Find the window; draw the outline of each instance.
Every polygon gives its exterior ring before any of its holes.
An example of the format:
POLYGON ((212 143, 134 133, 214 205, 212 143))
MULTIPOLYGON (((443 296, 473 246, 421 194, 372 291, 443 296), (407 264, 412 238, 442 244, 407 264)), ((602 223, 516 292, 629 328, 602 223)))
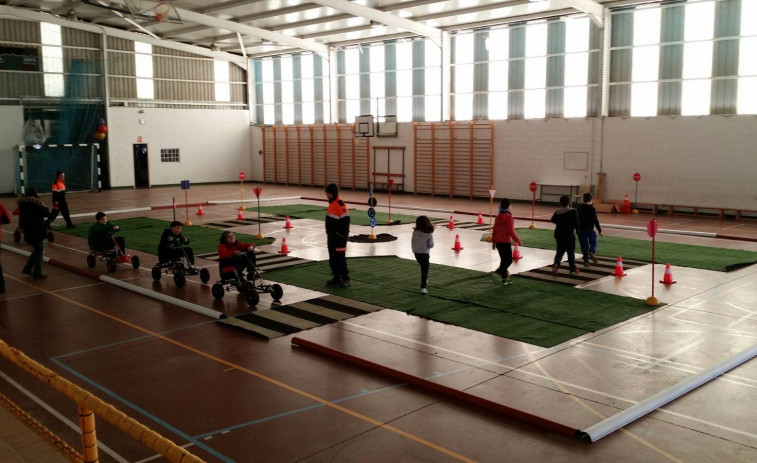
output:
POLYGON ((564 91, 563 110, 564 117, 585 117, 587 113, 587 101, 589 61, 589 42, 590 22, 588 17, 581 18, 567 19, 566 24, 565 51, 564 91))
POLYGON ((710 103, 713 49, 714 19, 714 2, 688 3, 685 8, 685 18, 683 59, 681 115, 705 115, 710 113, 710 103))
POLYGON ((660 26, 661 12, 659 8, 638 9, 634 14, 633 33, 633 42, 631 100, 631 116, 657 116, 657 99, 658 91, 660 26))
POLYGON ((471 120, 473 117, 473 91, 474 87, 473 82, 474 66, 473 62, 474 52, 474 33, 465 33, 455 36, 455 62, 453 70, 454 80, 454 119, 459 121, 462 120, 471 120))
POLYGON ((510 32, 507 28, 490 30, 486 43, 489 59, 488 92, 488 119, 508 119, 508 99, 509 47, 510 47, 509 38, 510 32))
POLYGON ((154 93, 152 45, 140 42, 134 42, 135 52, 137 98, 142 99, 154 99, 154 93))
POLYGON ((546 109, 547 32, 547 23, 537 23, 527 26, 526 31, 525 55, 524 104, 524 116, 526 119, 531 118, 544 118, 546 109))
POLYGON ((180 162, 180 151, 177 147, 172 149, 160 149, 161 162, 180 162))
POLYGON ((757 114, 757 73, 757 38, 757 1, 743 1, 741 4, 741 19, 739 56, 737 110, 738 114, 757 114))
POLYGON ((61 28, 59 25, 42 22, 40 24, 42 48, 42 60, 44 75, 44 88, 46 96, 55 97, 61 97, 65 95, 64 78, 63 54, 61 28))
POLYGON ((230 92, 229 62, 225 61, 219 60, 214 60, 215 100, 218 101, 230 101, 231 97, 230 92))

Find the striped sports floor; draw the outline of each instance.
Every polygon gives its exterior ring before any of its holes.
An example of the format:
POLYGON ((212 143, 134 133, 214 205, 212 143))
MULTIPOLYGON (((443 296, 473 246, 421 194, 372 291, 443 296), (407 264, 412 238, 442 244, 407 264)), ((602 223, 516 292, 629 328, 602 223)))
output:
POLYGON ((225 229, 243 226, 247 226, 251 224, 276 222, 285 220, 285 216, 271 215, 267 215, 261 214, 259 221, 257 217, 229 220, 214 222, 202 223, 202 226, 219 229, 225 229))
MULTIPOLYGON (((259 272, 263 273, 268 270, 287 268, 311 262, 310 260, 300 258, 292 256, 275 253, 271 253, 262 251, 255 251, 256 257, 256 266, 259 272)), ((196 257, 208 260, 215 261, 219 260, 217 252, 198 255, 196 257)))
MULTIPOLYGON (((576 256, 577 260, 576 265, 580 272, 576 274, 570 274, 567 261, 562 261, 558 274, 553 277, 551 265, 516 274, 519 276, 531 279, 574 286, 584 284, 602 278, 613 275, 615 270, 617 259, 604 257, 597 257, 598 264, 592 264, 588 267, 583 265, 580 254, 576 256)), ((646 265, 651 265, 647 262, 636 261, 630 260, 623 260, 623 267, 624 271, 646 265)))
POLYGON ((246 330, 266 338, 271 339, 357 316, 374 312, 382 309, 381 307, 333 295, 329 295, 283 306, 274 307, 270 309, 251 312, 220 320, 221 323, 246 330))
MULTIPOLYGON (((488 231, 489 229, 489 224, 478 224, 474 222, 455 222, 455 228, 459 228, 475 230, 488 231)), ((430 221, 437 227, 447 227, 449 220, 440 218, 431 218, 430 221)))

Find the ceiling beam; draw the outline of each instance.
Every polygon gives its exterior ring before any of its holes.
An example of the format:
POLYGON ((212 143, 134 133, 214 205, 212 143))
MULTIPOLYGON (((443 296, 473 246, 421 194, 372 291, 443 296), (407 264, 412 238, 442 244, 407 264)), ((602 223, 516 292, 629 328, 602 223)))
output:
POLYGON ((395 27, 406 30, 425 37, 429 37, 439 44, 441 43, 442 35, 442 30, 388 13, 354 3, 347 0, 310 0, 314 3, 348 13, 354 16, 361 17, 378 22, 387 26, 395 27))
POLYGON ((570 7, 588 14, 590 18, 598 28, 603 29, 604 25, 604 7, 592 0, 560 0, 560 2, 570 7))
POLYGON ((206 48, 171 41, 156 39, 140 33, 133 33, 118 29, 86 23, 81 21, 70 21, 50 14, 37 12, 26 9, 0 5, 0 15, 14 19, 56 24, 74 29, 140 42, 148 43, 153 45, 194 54, 201 56, 233 62, 244 68, 246 59, 238 55, 217 51, 212 51, 206 48))
POLYGON ((293 47, 312 51, 322 55, 328 57, 329 48, 324 44, 306 40, 267 30, 205 15, 188 10, 177 8, 177 11, 182 20, 189 22, 227 30, 231 32, 236 32, 248 36, 257 37, 293 47))

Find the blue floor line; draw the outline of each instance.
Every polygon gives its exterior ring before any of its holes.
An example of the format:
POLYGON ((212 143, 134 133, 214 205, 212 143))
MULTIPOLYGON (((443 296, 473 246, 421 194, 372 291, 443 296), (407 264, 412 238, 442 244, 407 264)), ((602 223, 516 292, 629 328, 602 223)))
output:
POLYGON ((205 444, 164 421, 140 407, 136 405, 94 381, 83 375, 59 361, 55 358, 51 358, 50 360, 73 375, 91 385, 122 403, 135 410, 184 439, 190 442, 196 446, 227 463, 236 463, 235 461, 219 453, 205 444))

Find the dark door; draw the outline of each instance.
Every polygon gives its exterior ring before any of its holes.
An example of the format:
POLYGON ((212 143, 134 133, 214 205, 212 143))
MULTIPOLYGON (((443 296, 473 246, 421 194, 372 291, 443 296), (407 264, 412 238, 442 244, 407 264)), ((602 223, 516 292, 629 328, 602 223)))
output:
POLYGON ((133 144, 134 156, 134 163, 135 185, 136 188, 149 188, 148 151, 147 144, 133 144))

